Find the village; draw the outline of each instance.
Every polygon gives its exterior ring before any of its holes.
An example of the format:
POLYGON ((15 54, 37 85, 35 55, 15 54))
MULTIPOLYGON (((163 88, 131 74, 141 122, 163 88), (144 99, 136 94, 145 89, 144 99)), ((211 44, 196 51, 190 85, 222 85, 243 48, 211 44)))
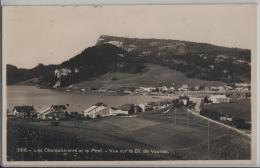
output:
MULTIPOLYGON (((237 106, 240 107, 239 104, 250 101, 250 91, 251 87, 250 84, 238 83, 231 86, 220 86, 204 87, 198 86, 190 89, 186 83, 177 89, 174 88, 174 84, 169 88, 165 86, 159 87, 140 87, 135 89, 131 89, 126 87, 122 88, 120 91, 128 95, 140 95, 138 94, 147 95, 154 95, 154 93, 158 93, 169 96, 167 99, 157 102, 151 102, 134 104, 132 103, 122 105, 118 107, 110 107, 102 102, 98 102, 82 111, 71 111, 69 104, 57 104, 51 105, 47 108, 42 110, 36 110, 33 105, 14 106, 12 110, 8 110, 8 118, 31 119, 34 121, 60 121, 64 120, 77 119, 79 120, 101 118, 113 116, 118 116, 133 117, 141 113, 152 111, 162 113, 166 113, 170 110, 174 110, 176 108, 180 108, 192 110, 196 113, 226 124, 237 127, 241 129, 251 129, 251 114, 249 108, 245 110, 238 109, 232 110, 232 108, 237 106)), ((95 90, 97 93, 101 89, 95 90)), ((105 92, 108 90, 102 90, 105 92)))
POLYGON ((68 92, 73 92, 90 93, 88 92, 97 93, 118 93, 122 95, 172 95, 185 92, 186 93, 206 93, 215 94, 222 93, 220 94, 229 93, 250 93, 251 88, 251 84, 247 83, 235 83, 231 85, 212 86, 198 85, 194 86, 190 86, 187 84, 183 84, 179 87, 175 87, 174 81, 172 85, 173 86, 168 86, 168 87, 164 85, 159 87, 153 87, 155 86, 147 87, 142 86, 140 87, 121 87, 117 89, 111 89, 103 87, 97 88, 99 87, 82 88, 77 86, 71 85, 66 88, 67 93, 68 92))

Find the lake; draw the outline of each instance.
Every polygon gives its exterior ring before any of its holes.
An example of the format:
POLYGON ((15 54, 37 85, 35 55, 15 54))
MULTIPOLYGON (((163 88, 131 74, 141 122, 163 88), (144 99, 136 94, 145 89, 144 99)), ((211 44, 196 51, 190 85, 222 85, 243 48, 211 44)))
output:
POLYGON ((94 104, 98 102, 102 102, 106 104, 110 107, 115 107, 130 103, 135 103, 137 104, 142 103, 159 101, 168 97, 164 96, 135 96, 128 95, 120 96, 96 95, 92 95, 80 93, 66 92, 49 89, 41 89, 37 87, 33 86, 12 85, 7 87, 7 107, 10 111, 14 106, 27 105, 34 105, 35 109, 39 111, 43 110, 51 105, 60 104, 69 104, 69 111, 82 111, 94 104))

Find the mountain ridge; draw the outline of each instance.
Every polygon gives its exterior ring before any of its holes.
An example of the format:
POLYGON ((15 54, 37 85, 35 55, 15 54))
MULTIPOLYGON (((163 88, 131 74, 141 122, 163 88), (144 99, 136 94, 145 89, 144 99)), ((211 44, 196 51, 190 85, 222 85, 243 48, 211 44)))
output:
POLYGON ((216 47, 220 47, 232 49, 247 50, 251 50, 248 48, 244 48, 232 46, 227 47, 227 46, 216 44, 204 42, 192 41, 184 40, 176 39, 172 39, 168 38, 170 39, 156 38, 145 38, 133 37, 133 38, 121 36, 105 35, 100 35, 100 36, 97 41, 96 44, 97 45, 100 38, 116 38, 120 39, 120 38, 124 39, 128 39, 143 40, 159 40, 170 41, 183 42, 194 43, 201 44, 210 45, 216 47))
POLYGON ((179 71, 183 73, 189 78, 193 78, 210 81, 219 81, 227 83, 242 82, 250 82, 251 78, 251 51, 247 49, 233 48, 212 45, 212 44, 192 42, 179 40, 163 39, 152 39, 131 38, 102 35, 98 39, 96 45, 86 48, 80 53, 60 64, 54 65, 45 65, 41 64, 31 69, 26 69, 18 68, 12 65, 7 65, 7 84, 14 84, 32 79, 38 78, 39 84, 45 86, 53 88, 59 87, 63 87, 86 80, 100 76, 108 72, 137 73, 142 73, 146 69, 144 65, 146 63, 156 64, 160 66, 165 67, 179 71))

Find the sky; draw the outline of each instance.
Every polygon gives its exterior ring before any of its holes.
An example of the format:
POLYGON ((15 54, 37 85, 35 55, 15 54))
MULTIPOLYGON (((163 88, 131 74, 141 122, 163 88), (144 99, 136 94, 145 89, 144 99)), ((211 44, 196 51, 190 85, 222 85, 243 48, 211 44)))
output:
POLYGON ((14 65, 20 68, 31 68, 36 66, 40 63, 47 64, 58 64, 76 55, 86 48, 95 45, 100 35, 109 35, 126 37, 147 38, 172 39, 209 43, 222 46, 245 48, 250 49, 255 48, 256 42, 256 5, 240 4, 242 5, 145 5, 139 5, 119 6, 121 5, 107 6, 33 6, 7 6, 3 7, 3 55, 7 63, 14 65))

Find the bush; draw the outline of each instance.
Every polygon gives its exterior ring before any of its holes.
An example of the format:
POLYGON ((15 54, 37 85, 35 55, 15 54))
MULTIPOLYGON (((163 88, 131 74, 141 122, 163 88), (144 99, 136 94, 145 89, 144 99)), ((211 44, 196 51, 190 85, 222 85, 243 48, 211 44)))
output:
POLYGON ((118 78, 114 76, 114 78, 113 76, 111 80, 113 81, 118 80, 118 78))

